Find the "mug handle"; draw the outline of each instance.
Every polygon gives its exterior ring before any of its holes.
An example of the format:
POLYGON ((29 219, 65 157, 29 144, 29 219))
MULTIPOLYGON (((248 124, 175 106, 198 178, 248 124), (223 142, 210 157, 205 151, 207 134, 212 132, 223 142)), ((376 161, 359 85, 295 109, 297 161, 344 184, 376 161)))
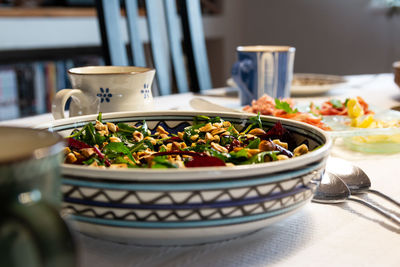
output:
POLYGON ((249 89, 246 83, 242 80, 244 76, 249 74, 254 68, 252 61, 248 59, 244 59, 246 60, 234 62, 235 63, 232 68, 232 77, 235 82, 238 86, 244 96, 241 101, 242 101, 241 105, 246 105, 251 103, 247 103, 254 99, 254 95, 249 89))
MULTIPOLYGON (((38 250, 39 258, 41 262, 40 266, 51 267, 49 266, 68 267, 76 266, 76 253, 72 236, 70 231, 58 212, 55 208, 43 202, 37 202, 32 204, 27 205, 19 203, 14 203, 9 206, 2 212, 5 216, 9 216, 15 220, 21 223, 21 227, 25 228, 31 235, 34 244, 38 250)), ((0 230, 7 222, 7 220, 0 220, 0 230)), ((7 247, 2 249, 7 249, 10 247, 6 245, 7 247)))
POLYGON ((58 91, 55 96, 52 102, 52 114, 55 119, 61 119, 66 118, 64 110, 67 102, 69 98, 73 96, 79 98, 79 99, 83 99, 86 97, 80 89, 63 89, 59 91, 58 91))

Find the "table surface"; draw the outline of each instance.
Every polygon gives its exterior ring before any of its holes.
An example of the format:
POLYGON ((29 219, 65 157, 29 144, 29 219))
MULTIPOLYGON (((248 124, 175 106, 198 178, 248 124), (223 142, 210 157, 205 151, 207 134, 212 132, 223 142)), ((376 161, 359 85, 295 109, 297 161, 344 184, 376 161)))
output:
MULTIPOLYGON (((78 249, 80 266, 237 266, 400 266, 400 255, 398 251, 400 244, 400 228, 381 216, 356 203, 348 203, 329 205, 310 203, 290 217, 249 235, 222 242, 197 246, 175 247, 144 247, 120 244, 97 239, 74 232, 78 249)), ((367 75, 347 76, 349 82, 320 96, 295 98, 297 102, 312 101, 319 101, 331 98, 344 98, 354 96, 361 96, 371 105, 382 108, 388 108, 400 105, 400 91, 394 83, 392 74, 379 74, 375 75, 367 75)), ((371 179, 373 188, 386 193, 400 201, 400 179, 398 175, 400 163, 400 154, 367 154, 346 150, 339 142, 334 145, 331 155, 347 159, 364 170, 371 179)), ((190 99, 199 96, 190 93, 155 98, 156 109, 161 110, 168 109, 191 110, 189 103, 190 99)), ((218 104, 233 108, 239 108, 239 101, 235 94, 227 93, 227 90, 221 89, 204 92, 201 97, 218 104)), ((1 122, 0 125, 34 126, 52 120, 50 113, 38 116, 1 122)), ((389 203, 369 195, 363 197, 389 209, 399 217, 400 210, 389 203)))

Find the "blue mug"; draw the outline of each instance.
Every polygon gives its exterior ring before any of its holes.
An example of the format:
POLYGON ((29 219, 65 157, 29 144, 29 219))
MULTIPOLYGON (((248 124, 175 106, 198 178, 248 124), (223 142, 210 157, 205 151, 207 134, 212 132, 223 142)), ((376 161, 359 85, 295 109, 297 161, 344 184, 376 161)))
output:
POLYGON ((285 98, 290 96, 290 88, 293 76, 293 70, 295 51, 295 47, 285 46, 239 46, 237 49, 238 60, 234 65, 232 69, 232 77, 239 88, 239 93, 241 101, 241 105, 249 105, 252 101, 257 99, 266 94, 274 98, 285 98))

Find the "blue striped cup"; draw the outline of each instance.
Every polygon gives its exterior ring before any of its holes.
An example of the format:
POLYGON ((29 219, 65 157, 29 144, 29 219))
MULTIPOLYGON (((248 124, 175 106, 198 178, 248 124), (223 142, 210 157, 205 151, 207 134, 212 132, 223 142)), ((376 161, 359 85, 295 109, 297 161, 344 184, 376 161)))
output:
POLYGON ((275 98, 285 98, 290 96, 290 88, 293 76, 293 70, 295 51, 295 47, 285 46, 239 46, 237 49, 238 60, 234 65, 232 69, 232 76, 239 89, 239 93, 241 101, 241 105, 250 105, 251 101, 259 98, 265 94, 275 98))

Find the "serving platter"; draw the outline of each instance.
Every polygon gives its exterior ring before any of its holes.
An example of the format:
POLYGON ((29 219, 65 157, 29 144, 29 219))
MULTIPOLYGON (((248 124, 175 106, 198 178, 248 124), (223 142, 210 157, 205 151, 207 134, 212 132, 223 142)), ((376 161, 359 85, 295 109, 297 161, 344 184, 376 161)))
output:
MULTIPOLYGON (((327 115, 321 116, 321 122, 331 129, 326 132, 334 139, 340 138, 348 149, 362 152, 375 153, 395 153, 400 152, 400 112, 395 110, 390 110, 373 106, 369 109, 373 111, 374 120, 386 122, 385 123, 397 121, 397 126, 387 127, 366 128, 354 127, 351 126, 351 120, 348 116, 340 115, 327 115)), ((190 103, 192 107, 198 110, 206 110, 239 112, 243 113, 243 107, 233 109, 213 103, 201 98, 193 98, 190 103)), ((310 113, 310 106, 311 102, 307 103, 296 104, 293 108, 303 113, 310 113)), ((313 103, 317 106, 320 106, 323 101, 313 103)), ((365 119, 366 115, 360 118, 365 119)))
MULTIPOLYGON (((245 234, 262 228, 295 212, 310 201, 314 191, 322 176, 331 145, 331 139, 325 132, 312 126, 293 121, 265 116, 261 116, 263 127, 270 128, 279 120, 292 134, 294 143, 299 144, 306 143, 312 151, 304 155, 283 161, 227 167, 202 167, 181 169, 101 169, 63 164, 61 169, 62 173, 63 211, 77 230, 96 237, 121 242, 149 245, 179 245, 196 244, 221 240, 245 234)), ((103 121, 114 122, 136 123, 146 120, 150 130, 161 124, 169 131, 189 125, 197 114, 212 117, 218 116, 240 127, 245 127, 249 122, 250 114, 210 112, 162 111, 160 112, 131 112, 103 114, 103 121)), ((72 130, 96 119, 96 115, 92 115, 56 121, 39 127, 60 133, 66 137, 72 130)))
MULTIPOLYGON (((361 152, 370 153, 378 153, 383 154, 396 153, 400 152, 400 112, 386 109, 382 109, 375 107, 371 107, 371 109, 374 113, 373 118, 377 121, 385 122, 387 125, 391 122, 394 126, 388 127, 367 128, 353 127, 351 125, 351 119, 347 116, 323 116, 323 122, 330 126, 332 130, 327 133, 334 139, 342 139, 344 146, 348 149, 361 152)), ((362 115, 361 119, 365 119, 367 117, 362 115)))
POLYGON ((348 81, 344 77, 336 75, 315 74, 301 73, 294 73, 293 79, 291 87, 290 92, 292 96, 300 96, 321 95, 344 84, 348 81))

